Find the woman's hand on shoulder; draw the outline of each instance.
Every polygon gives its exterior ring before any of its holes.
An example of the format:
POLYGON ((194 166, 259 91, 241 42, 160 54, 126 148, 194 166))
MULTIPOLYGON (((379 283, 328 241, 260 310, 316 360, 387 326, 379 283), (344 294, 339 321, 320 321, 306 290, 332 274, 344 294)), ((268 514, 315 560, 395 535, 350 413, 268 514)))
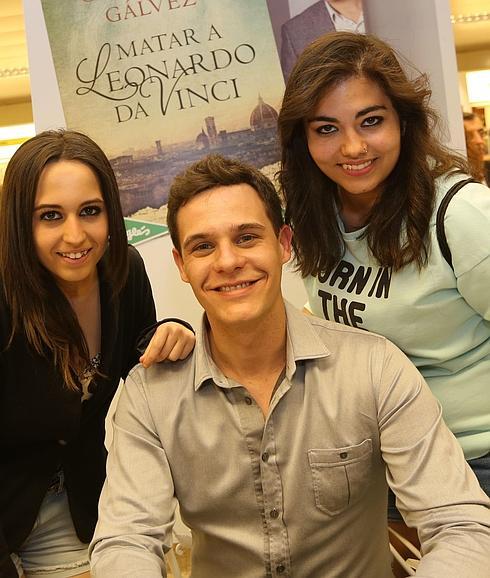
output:
POLYGON ((195 345, 195 337, 194 333, 183 325, 175 322, 167 322, 158 326, 153 336, 144 353, 139 360, 142 365, 146 368, 157 362, 168 361, 176 361, 180 359, 185 359, 192 351, 195 345))

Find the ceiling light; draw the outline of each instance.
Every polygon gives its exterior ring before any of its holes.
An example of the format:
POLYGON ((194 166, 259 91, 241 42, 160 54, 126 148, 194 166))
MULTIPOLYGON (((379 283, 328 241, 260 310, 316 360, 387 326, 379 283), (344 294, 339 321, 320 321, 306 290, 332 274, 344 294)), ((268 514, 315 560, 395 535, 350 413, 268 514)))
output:
POLYGON ((490 12, 482 12, 478 13, 462 14, 455 15, 451 15, 451 23, 455 24, 466 23, 472 23, 490 20, 490 12))
POLYGON ((481 105, 490 103, 490 70, 480 70, 476 71, 471 71, 466 73, 466 80, 468 99, 471 104, 479 104, 481 105))
POLYGON ((35 135, 35 128, 33 123, 28 123, 24 124, 15 125, 7 126, 0 126, 0 146, 4 145, 8 145, 21 144, 25 140, 35 135))
POLYGON ((0 78, 16 77, 21 76, 26 76, 29 74, 29 70, 27 67, 23 67, 17 68, 6 68, 0 69, 0 78))

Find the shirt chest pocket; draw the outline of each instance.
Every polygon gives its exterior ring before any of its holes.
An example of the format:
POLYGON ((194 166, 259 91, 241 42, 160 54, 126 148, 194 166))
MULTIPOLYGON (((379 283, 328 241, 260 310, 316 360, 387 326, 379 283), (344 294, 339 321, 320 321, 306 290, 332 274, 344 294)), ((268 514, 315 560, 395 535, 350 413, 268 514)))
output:
POLYGON ((357 445, 339 448, 325 449, 314 449, 308 450, 308 456, 312 479, 316 506, 322 511, 330 515, 337 515, 354 503, 361 497, 369 483, 369 479, 372 461, 372 439, 367 439, 357 445))

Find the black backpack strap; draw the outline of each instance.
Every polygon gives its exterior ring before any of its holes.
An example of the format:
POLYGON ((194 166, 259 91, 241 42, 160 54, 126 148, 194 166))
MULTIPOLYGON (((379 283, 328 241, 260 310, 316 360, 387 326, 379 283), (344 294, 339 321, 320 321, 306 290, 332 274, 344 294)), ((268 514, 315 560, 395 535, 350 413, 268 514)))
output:
POLYGON ((468 183, 477 183, 479 182, 472 178, 468 178, 455 183, 446 193, 441 202, 437 211, 436 218, 436 233, 438 242, 443 256, 452 269, 453 269, 451 252, 447 242, 444 226, 444 219, 447 208, 451 200, 458 191, 468 183))

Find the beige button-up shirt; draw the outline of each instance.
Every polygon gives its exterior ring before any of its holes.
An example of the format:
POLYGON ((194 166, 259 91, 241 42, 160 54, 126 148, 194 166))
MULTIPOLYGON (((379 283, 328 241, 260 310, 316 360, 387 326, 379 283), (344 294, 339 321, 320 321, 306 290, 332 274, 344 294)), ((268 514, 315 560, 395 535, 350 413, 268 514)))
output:
POLYGON ((193 533, 193 578, 387 578, 391 576, 386 517, 387 480, 397 496, 399 508, 409 525, 417 526, 425 554, 416 575, 420 578, 488 578, 490 563, 490 503, 467 466, 459 445, 442 421, 441 410, 417 370, 397 348, 381 336, 304 315, 287 304, 287 363, 284 377, 275 389, 266 418, 244 387, 227 379, 211 360, 204 322, 193 355, 181 362, 157 365, 147 369, 137 366, 128 377, 113 420, 114 439, 108 462, 108 475, 100 503, 100 517, 91 549, 93 578, 149 578, 165 576, 164 553, 170 546, 174 511, 178 500, 183 520, 193 533))

